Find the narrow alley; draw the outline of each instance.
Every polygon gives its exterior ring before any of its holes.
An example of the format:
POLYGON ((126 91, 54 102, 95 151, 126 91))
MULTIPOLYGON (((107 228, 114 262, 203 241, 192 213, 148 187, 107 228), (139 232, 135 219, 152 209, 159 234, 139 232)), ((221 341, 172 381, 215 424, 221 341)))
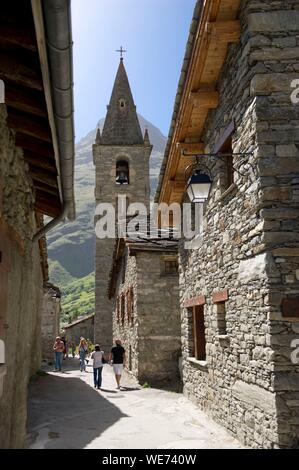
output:
POLYGON ((87 366, 87 373, 80 373, 77 358, 65 360, 65 370, 62 374, 51 372, 37 377, 30 387, 28 431, 28 446, 32 449, 126 449, 130 448, 183 449, 226 448, 242 448, 240 444, 223 429, 211 420, 181 394, 150 388, 141 388, 135 385, 129 376, 123 379, 124 386, 121 391, 116 391, 112 368, 106 364, 103 374, 103 387, 101 391, 93 390, 92 365, 87 366))

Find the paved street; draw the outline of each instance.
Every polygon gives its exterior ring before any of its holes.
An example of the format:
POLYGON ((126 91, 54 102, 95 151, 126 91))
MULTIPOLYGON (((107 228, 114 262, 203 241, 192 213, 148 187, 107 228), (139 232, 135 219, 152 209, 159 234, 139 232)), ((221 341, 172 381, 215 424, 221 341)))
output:
POLYGON ((209 419, 181 394, 149 388, 145 389, 138 389, 129 377, 122 382, 127 387, 120 391, 116 390, 111 366, 106 365, 103 372, 103 391, 98 391, 93 388, 92 367, 88 365, 86 373, 80 373, 78 359, 64 360, 65 370, 62 374, 51 372, 46 376, 41 376, 30 388, 28 437, 29 447, 33 449, 85 448, 108 449, 131 448, 191 449, 214 448, 241 448, 240 444, 227 434, 225 430, 209 419))

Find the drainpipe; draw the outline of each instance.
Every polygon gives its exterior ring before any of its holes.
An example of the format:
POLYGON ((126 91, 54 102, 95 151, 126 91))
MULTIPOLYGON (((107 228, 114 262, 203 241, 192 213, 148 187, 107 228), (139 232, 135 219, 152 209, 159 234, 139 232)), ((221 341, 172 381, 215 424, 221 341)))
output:
MULTIPOLYGON (((33 236, 33 241, 37 241, 55 227, 67 217, 70 221, 75 220, 74 186, 74 143, 73 100, 72 37, 70 0, 32 0, 32 7, 35 23, 42 20, 48 65, 48 83, 50 88, 51 98, 50 108, 52 108, 52 115, 54 119, 57 142, 57 147, 59 158, 59 172, 63 205, 62 213, 53 219, 33 236)), ((38 26, 36 23, 36 30, 38 26)))
POLYGON ((63 209, 60 215, 54 218, 37 232, 33 237, 33 243, 38 241, 38 240, 46 235, 49 231, 55 228, 58 224, 66 219, 68 215, 69 209, 67 203, 63 208, 63 209))

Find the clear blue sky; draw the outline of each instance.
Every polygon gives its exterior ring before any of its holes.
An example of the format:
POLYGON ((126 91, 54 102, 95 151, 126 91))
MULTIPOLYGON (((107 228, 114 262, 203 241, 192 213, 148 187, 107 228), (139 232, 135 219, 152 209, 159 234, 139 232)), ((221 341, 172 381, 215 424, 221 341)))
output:
POLYGON ((97 121, 105 115, 119 61, 119 54, 114 51, 122 45, 127 50, 124 61, 138 112, 155 125, 166 135, 168 134, 175 96, 193 12, 195 0, 72 0, 72 17, 74 49, 75 114, 76 142, 96 126, 97 121))

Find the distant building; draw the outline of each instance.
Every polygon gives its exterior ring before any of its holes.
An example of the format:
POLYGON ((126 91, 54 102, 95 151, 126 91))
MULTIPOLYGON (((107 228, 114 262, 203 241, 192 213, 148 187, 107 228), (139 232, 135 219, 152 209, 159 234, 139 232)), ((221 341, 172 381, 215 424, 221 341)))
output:
POLYGON ((127 362, 127 367, 141 384, 146 382, 152 385, 179 383, 179 360, 181 353, 180 320, 178 277, 177 240, 139 240, 132 238, 118 239, 115 246, 113 266, 111 273, 108 293, 113 302, 113 339, 120 339, 126 350, 127 362))
POLYGON ((64 326, 63 330, 66 337, 68 343, 73 342, 78 345, 81 337, 88 339, 94 344, 94 313, 83 318, 78 319, 74 321, 68 325, 64 326))
POLYGON ((156 196, 156 203, 191 202, 195 210, 202 213, 200 230, 193 242, 193 249, 187 249, 182 239, 179 250, 180 300, 182 321, 183 375, 185 394, 248 446, 263 448, 297 447, 299 443, 299 366, 298 359, 299 307, 299 105, 291 100, 293 79, 298 78, 298 53, 299 13, 297 2, 245 1, 212 0, 207 2, 200 1, 196 4, 174 108, 169 137, 156 196), (186 186, 197 180, 196 171, 210 179, 211 189, 205 200, 194 205, 194 197, 188 198, 186 186))
POLYGON ((59 334, 59 326, 61 307, 61 293, 58 287, 55 286, 48 282, 45 282, 43 286, 43 293, 41 327, 41 343, 42 341, 41 349, 42 359, 53 362, 54 356, 53 346, 55 339, 59 334))

